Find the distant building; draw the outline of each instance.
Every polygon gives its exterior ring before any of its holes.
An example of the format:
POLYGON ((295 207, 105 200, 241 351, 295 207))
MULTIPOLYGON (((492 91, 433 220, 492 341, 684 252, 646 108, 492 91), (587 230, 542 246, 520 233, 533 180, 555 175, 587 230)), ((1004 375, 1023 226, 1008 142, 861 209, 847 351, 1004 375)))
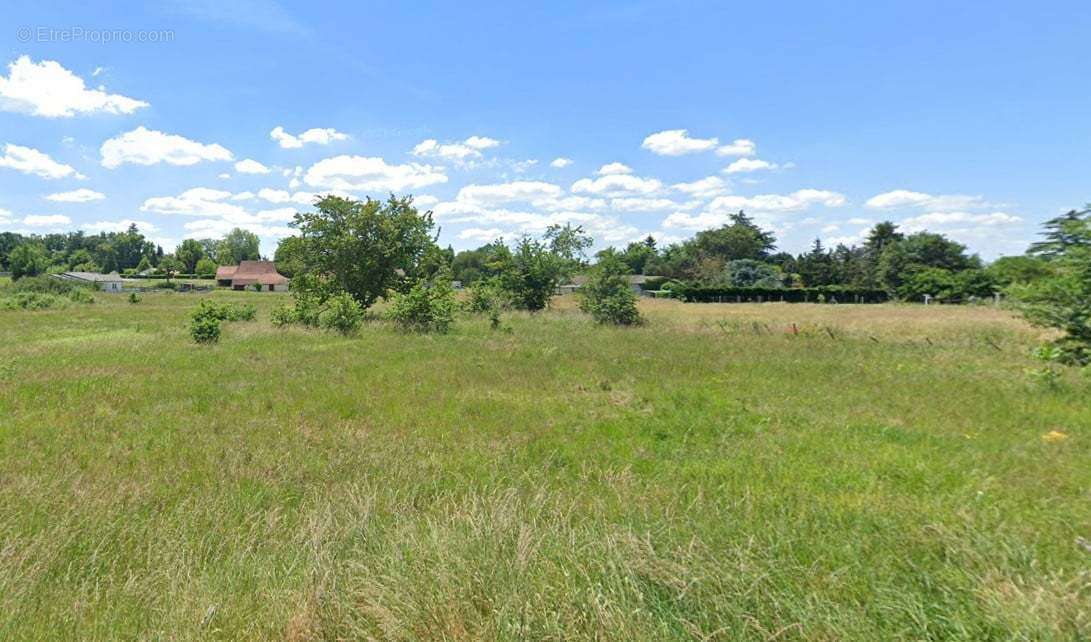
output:
POLYGON ((275 264, 270 261, 243 261, 237 266, 221 266, 217 269, 216 276, 217 285, 231 288, 235 290, 244 290, 250 287, 267 291, 288 291, 290 280, 276 271, 275 264))
MULTIPOLYGON (((555 293, 559 295, 572 294, 578 291, 588 280, 587 275, 577 275, 572 278, 571 282, 558 285, 555 293)), ((648 279, 655 279, 660 277, 641 275, 628 275, 626 277, 632 290, 639 295, 644 295, 644 286, 648 279)))
POLYGON ((94 286, 99 290, 105 292, 121 292, 123 288, 123 281, 119 273, 115 271, 108 274, 95 273, 91 272, 65 272, 52 275, 56 278, 63 280, 94 286))

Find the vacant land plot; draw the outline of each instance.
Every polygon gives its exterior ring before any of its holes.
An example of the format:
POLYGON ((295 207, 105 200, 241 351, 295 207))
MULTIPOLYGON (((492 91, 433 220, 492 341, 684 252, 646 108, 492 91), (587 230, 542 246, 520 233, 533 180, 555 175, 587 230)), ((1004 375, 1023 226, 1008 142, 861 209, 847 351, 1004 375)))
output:
POLYGON ((1091 554, 1075 543, 1091 534, 1091 380, 1070 371, 1054 390, 1027 379, 1036 333, 1007 313, 990 308, 804 305, 684 305, 668 301, 642 301, 649 324, 629 330, 595 327, 564 301, 552 312, 505 319, 506 330, 490 331, 487 320, 462 320, 448 336, 402 335, 375 321, 354 338, 269 325, 268 312, 284 295, 216 292, 216 299, 254 301, 261 311, 257 322, 226 324, 220 345, 197 347, 186 334, 187 315, 203 294, 146 294, 140 304, 101 294, 96 304, 59 310, 0 313, 0 638, 563 638, 834 639, 1009 638, 1072 639, 1091 636, 1091 554))

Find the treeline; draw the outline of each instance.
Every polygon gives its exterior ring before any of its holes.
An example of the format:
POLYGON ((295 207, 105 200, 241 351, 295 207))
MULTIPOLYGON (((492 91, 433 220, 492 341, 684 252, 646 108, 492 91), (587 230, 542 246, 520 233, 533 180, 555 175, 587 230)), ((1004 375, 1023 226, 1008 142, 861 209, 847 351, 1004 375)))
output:
MULTIPOLYGON (((700 232, 691 239, 660 248, 652 236, 621 248, 609 248, 596 255, 599 260, 606 256, 615 257, 625 264, 631 274, 662 276, 676 290, 680 284, 690 288, 762 288, 766 289, 835 288, 860 292, 883 290, 887 297, 920 302, 927 295, 939 301, 956 302, 990 297, 1015 283, 1025 283, 1049 274, 1048 260, 1040 243, 1026 256, 1005 257, 987 265, 976 255, 968 253, 965 246, 941 234, 924 231, 905 235, 892 221, 879 222, 868 232, 862 245, 827 247, 817 238, 809 251, 799 254, 777 251, 775 234, 758 226, 741 210, 721 227, 700 232)), ((493 274, 490 261, 500 242, 455 254, 452 264, 454 278, 468 284, 493 274)), ((1047 223, 1047 230, 1056 230, 1061 218, 1047 223)))
POLYGON ((186 239, 170 253, 146 238, 134 223, 123 232, 106 232, 90 235, 81 231, 40 235, 25 235, 9 232, 0 233, 0 271, 8 271, 15 278, 70 271, 133 274, 147 271, 168 276, 176 273, 193 274, 209 277, 214 276, 217 266, 260 258, 258 236, 251 232, 236 228, 221 239, 186 239))

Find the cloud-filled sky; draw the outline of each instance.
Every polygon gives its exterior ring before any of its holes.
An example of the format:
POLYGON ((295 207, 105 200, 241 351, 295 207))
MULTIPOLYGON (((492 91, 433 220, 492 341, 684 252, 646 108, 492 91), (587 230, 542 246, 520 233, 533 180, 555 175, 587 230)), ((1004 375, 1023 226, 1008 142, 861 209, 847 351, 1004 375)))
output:
POLYGON ((818 235, 828 244, 858 242, 872 223, 889 218, 908 230, 942 231, 988 258, 1024 251, 1042 220, 1091 200, 1091 95, 1084 89, 1091 56, 1084 44, 1091 17, 1084 3, 962 3, 791 2, 772 5, 707 2, 543 3, 532 8, 512 3, 278 3, 273 0, 113 3, 109 6, 15 1, 0 28, 0 231, 118 230, 134 222, 169 251, 182 238, 217 236, 238 225, 260 234, 263 252, 271 255, 294 213, 322 193, 377 197, 407 193, 435 214, 443 243, 462 249, 567 222, 583 225, 603 248, 651 235, 667 243, 719 224, 740 208, 776 231, 781 248, 801 252, 818 235))

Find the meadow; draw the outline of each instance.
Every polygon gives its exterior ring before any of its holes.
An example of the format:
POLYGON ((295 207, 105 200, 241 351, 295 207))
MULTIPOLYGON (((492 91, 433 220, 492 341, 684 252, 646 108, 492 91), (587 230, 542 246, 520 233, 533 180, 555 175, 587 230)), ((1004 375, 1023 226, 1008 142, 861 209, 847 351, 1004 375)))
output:
POLYGON ((1040 333, 1008 311, 991 307, 701 304, 641 300, 647 325, 629 329, 597 327, 563 298, 544 314, 506 314, 500 331, 483 319, 460 318, 449 335, 409 335, 373 319, 354 337, 269 324, 269 312, 285 295, 225 292, 189 294, 147 293, 139 304, 101 293, 95 303, 57 310, 0 312, 0 639, 252 639, 1086 639, 1091 636, 1091 553, 1075 543, 1091 534, 1091 379, 1071 369, 1052 387, 1026 376, 1040 333), (258 304, 258 321, 225 324, 220 344, 195 346, 186 329, 189 311, 208 297, 258 304))

